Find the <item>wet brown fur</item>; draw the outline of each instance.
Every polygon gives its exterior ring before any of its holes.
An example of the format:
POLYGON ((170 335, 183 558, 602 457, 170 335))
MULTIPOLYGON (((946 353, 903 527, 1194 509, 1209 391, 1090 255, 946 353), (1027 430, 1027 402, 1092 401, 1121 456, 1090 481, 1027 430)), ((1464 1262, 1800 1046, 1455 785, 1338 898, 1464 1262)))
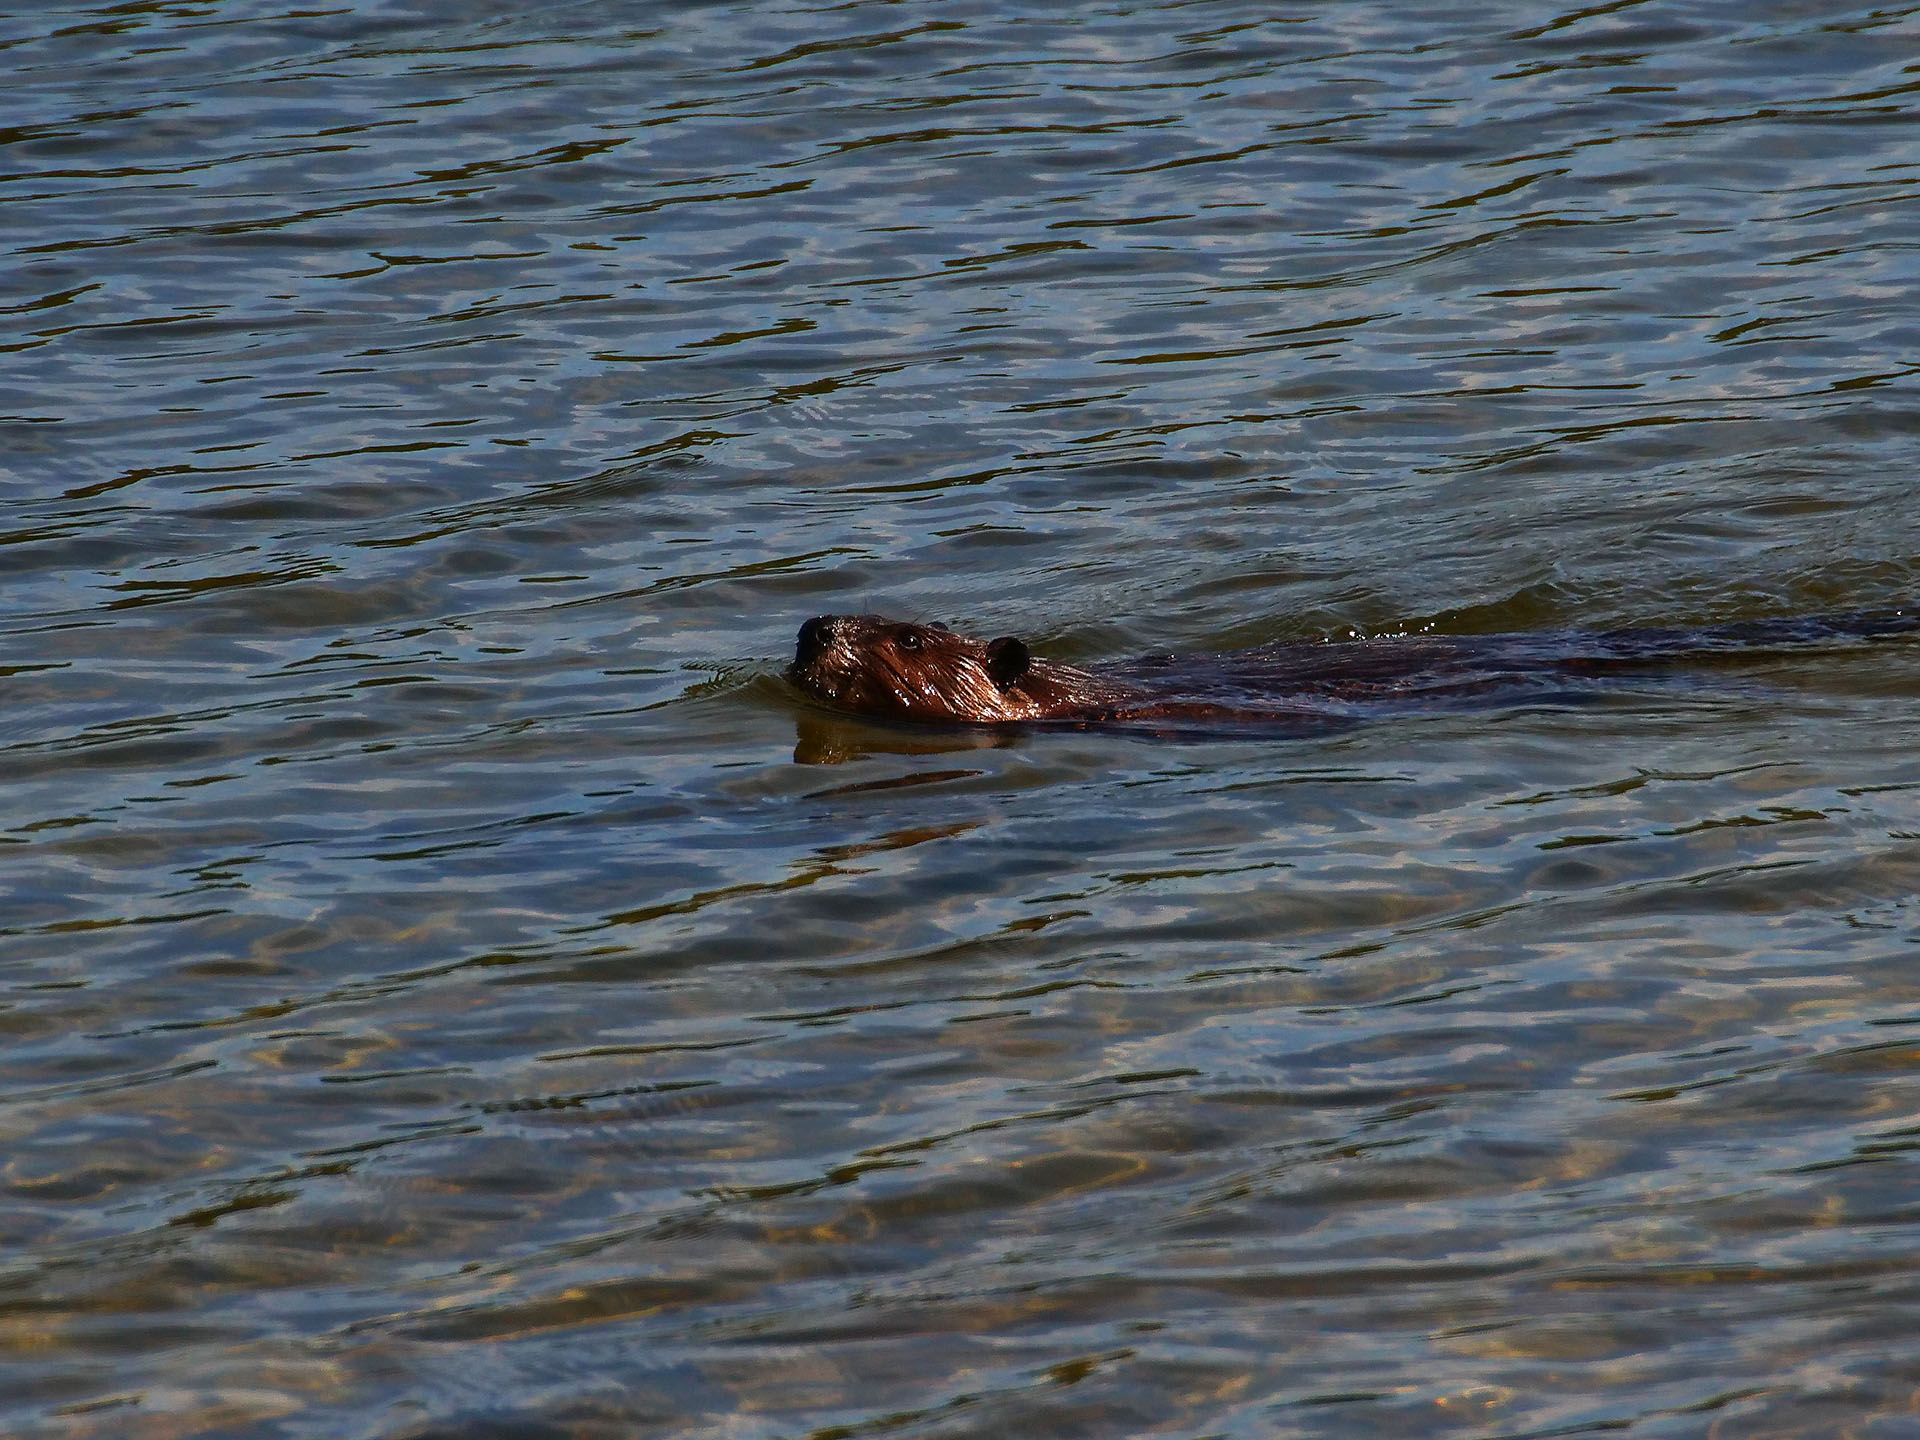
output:
POLYGON ((1034 659, 1023 642, 1009 637, 985 642, 938 626, 897 622, 874 616, 821 616, 803 626, 789 679, 808 695, 837 708, 883 718, 928 723, 1001 723, 1102 718, 1145 692, 1066 665, 1034 659))
POLYGON ((934 724, 1106 723, 1308 730, 1423 706, 1581 700, 1612 676, 1757 660, 1771 653, 1910 634, 1920 629, 1920 610, 1908 608, 1753 620, 1693 628, 1551 632, 1477 636, 1405 635, 1338 643, 1280 644, 1218 655, 1149 657, 1099 673, 1036 659, 1018 638, 981 641, 936 625, 902 623, 874 616, 821 615, 803 625, 788 679, 827 706, 876 718, 934 724))

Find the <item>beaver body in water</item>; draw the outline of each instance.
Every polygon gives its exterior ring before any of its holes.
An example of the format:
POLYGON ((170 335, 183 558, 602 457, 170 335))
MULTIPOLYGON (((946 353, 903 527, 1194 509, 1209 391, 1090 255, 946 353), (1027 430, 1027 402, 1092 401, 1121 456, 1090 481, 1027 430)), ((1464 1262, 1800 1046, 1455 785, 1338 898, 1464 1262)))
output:
POLYGON ((1759 658, 1781 650, 1849 643, 1920 630, 1920 611, 1905 609, 1754 621, 1712 627, 1465 636, 1413 635, 1335 642, 1277 644, 1222 654, 1152 656, 1096 671, 1040 660, 1016 637, 981 641, 938 625, 910 624, 874 616, 820 615, 803 625, 788 678, 807 695, 838 709, 880 719, 946 725, 1063 724, 1073 726, 1183 723, 1210 728, 1306 728, 1403 710, 1476 703, 1570 700, 1593 695, 1595 682, 1608 676, 1759 658))

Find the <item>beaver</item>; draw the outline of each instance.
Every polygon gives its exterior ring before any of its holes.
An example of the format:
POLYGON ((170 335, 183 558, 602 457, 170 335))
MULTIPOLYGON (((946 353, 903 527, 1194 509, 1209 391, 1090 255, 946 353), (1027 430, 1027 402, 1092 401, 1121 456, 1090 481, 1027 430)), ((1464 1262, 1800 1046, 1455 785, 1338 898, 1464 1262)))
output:
POLYGON ((818 615, 802 625, 788 678, 801 692, 832 707, 877 719, 955 726, 1193 724, 1205 727, 1313 728, 1426 705, 1591 699, 1596 681, 1609 675, 1764 658, 1778 650, 1861 642, 1920 629, 1920 610, 1897 609, 1743 622, 1710 627, 1494 634, 1481 636, 1395 635, 1345 641, 1286 643, 1211 655, 1154 655, 1098 672, 1040 659, 1015 636, 982 641, 939 624, 913 624, 870 615, 818 615))

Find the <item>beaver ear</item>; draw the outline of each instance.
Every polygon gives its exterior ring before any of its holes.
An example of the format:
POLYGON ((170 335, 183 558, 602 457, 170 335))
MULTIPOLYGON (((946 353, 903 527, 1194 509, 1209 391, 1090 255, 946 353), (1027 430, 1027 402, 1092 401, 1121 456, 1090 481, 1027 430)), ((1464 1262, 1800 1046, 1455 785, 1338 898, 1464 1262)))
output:
POLYGON ((1027 671, 1031 658, 1028 648, 1020 639, 1012 637, 1002 637, 989 642, 987 648, 986 667, 989 677, 1003 690, 1018 682, 1027 671))
POLYGON ((944 622, 936 621, 930 623, 927 628, 935 631, 946 632, 950 633, 950 626, 944 622))

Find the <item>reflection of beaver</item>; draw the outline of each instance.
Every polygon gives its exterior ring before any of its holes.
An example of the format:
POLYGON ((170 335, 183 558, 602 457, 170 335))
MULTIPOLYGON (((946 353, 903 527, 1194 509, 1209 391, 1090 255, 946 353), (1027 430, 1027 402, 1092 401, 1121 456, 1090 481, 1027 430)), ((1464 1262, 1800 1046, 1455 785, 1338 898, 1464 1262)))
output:
POLYGON ((873 616, 820 616, 803 625, 789 679, 805 693, 836 708, 878 718, 941 724, 1196 722, 1202 725, 1317 728, 1366 715, 1442 703, 1576 699, 1596 676, 1762 656, 1783 649, 1859 641, 1920 629, 1920 612, 1891 610, 1739 623, 1707 628, 1582 631, 1456 637, 1425 635, 1271 646, 1219 655, 1150 657, 1098 673, 1034 658, 1024 643, 1011 637, 982 642, 940 626, 900 623, 873 616))

